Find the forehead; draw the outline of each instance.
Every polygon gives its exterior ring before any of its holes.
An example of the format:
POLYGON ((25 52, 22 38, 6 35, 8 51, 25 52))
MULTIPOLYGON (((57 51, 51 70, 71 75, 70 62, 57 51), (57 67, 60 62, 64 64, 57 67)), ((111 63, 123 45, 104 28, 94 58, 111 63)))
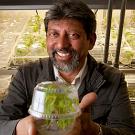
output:
POLYGON ((59 28, 63 28, 64 26, 64 28, 73 29, 83 29, 83 25, 81 24, 82 23, 75 19, 61 19, 59 20, 50 20, 48 24, 48 29, 51 28, 57 28, 55 29, 59 28))

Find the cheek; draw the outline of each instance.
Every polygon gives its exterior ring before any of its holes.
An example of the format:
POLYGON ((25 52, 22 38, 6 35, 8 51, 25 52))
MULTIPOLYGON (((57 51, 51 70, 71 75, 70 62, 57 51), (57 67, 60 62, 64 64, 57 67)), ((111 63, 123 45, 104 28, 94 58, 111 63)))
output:
POLYGON ((47 51, 49 55, 51 54, 52 50, 52 48, 50 44, 47 44, 47 51))
POLYGON ((53 49, 51 48, 54 48, 53 43, 49 40, 47 38, 46 43, 47 47, 47 51, 49 52, 53 49))
POLYGON ((72 46, 79 54, 83 54, 88 52, 89 48, 89 46, 88 42, 81 41, 83 42, 79 41, 81 42, 75 42, 73 46, 72 46))

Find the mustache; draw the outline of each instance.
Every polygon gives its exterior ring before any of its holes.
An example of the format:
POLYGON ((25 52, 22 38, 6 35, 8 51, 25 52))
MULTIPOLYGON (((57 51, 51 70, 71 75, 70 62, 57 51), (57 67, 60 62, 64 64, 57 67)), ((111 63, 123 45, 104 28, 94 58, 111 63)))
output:
POLYGON ((77 68, 80 62, 79 61, 79 54, 75 49, 71 48, 63 48, 61 49, 54 49, 52 50, 51 59, 55 66, 59 71, 69 72, 77 68), (55 55, 59 54, 57 53, 65 53, 66 54, 67 53, 71 55, 72 59, 72 60, 68 62, 64 62, 63 60, 63 62, 59 62, 55 59, 55 55))

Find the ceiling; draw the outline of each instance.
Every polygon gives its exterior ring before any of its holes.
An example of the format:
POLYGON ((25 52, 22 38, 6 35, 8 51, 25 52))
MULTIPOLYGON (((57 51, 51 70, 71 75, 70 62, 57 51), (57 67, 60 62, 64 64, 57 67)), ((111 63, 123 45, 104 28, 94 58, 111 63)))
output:
MULTIPOLYGON (((52 5, 54 1, 57 1, 55 0, 0 0, 0 9, 47 9, 52 5)), ((110 0, 84 0, 82 1, 88 4, 90 8, 95 9, 107 9, 108 7, 108 1, 110 0)), ((121 7, 122 0, 112 0, 114 10, 115 9, 120 9, 121 7)), ((127 9, 135 9, 135 0, 127 0, 127 9)))

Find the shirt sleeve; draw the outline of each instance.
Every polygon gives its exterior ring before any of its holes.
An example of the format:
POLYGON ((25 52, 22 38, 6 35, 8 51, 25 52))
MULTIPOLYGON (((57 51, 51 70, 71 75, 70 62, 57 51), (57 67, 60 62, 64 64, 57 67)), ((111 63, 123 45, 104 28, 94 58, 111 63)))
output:
POLYGON ((20 120, 9 120, 11 121, 4 120, 0 120, 0 135, 15 135, 15 128, 17 124, 19 121, 20 120))

